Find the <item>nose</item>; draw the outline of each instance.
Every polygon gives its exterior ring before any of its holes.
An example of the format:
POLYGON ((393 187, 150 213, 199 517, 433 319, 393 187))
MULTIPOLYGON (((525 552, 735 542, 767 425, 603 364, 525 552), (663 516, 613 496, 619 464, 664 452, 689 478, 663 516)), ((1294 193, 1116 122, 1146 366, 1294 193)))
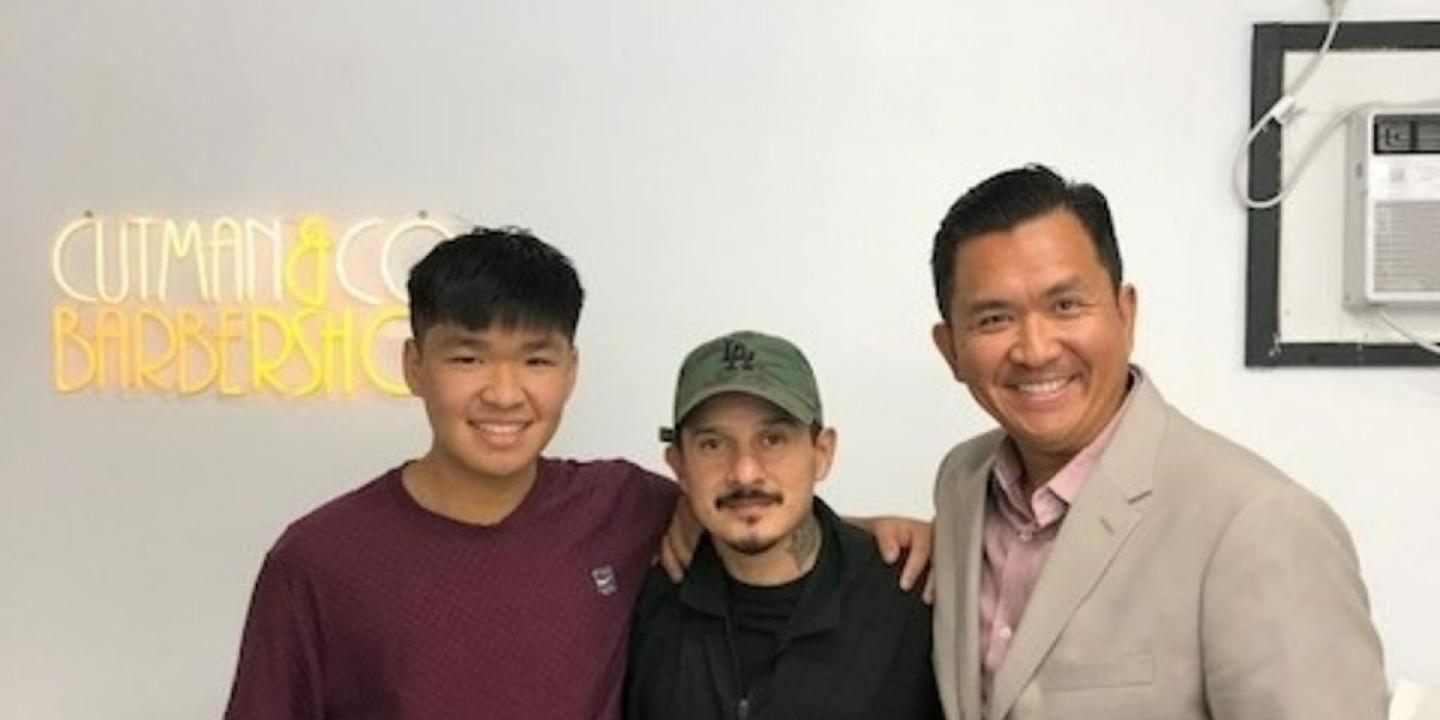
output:
POLYGON ((755 453, 747 449, 740 449, 736 454, 731 470, 732 477, 734 481, 743 485, 753 484, 763 480, 765 473, 762 465, 755 453))
POLYGON ((1018 334, 1011 348, 1010 359, 1016 364, 1028 367, 1041 367, 1055 360, 1060 355, 1060 347, 1056 337, 1055 329, 1047 319, 1037 314, 1029 314, 1020 321, 1017 330, 1018 334))
POLYGON ((510 364, 501 362, 492 365, 481 388, 480 397, 483 402, 496 407, 505 408, 513 407, 523 403, 524 395, 523 389, 516 371, 510 364))

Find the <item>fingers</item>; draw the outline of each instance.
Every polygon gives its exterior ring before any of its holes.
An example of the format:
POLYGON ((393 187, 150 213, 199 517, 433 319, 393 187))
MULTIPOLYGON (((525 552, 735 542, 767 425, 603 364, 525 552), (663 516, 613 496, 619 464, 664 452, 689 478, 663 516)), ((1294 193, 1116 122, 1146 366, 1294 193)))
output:
POLYGON ((662 539, 659 557, 659 563, 673 583, 680 583, 683 579, 685 570, 689 563, 689 558, 683 558, 673 545, 672 534, 668 531, 662 539))
POLYGON ((693 561, 694 552, 701 534, 701 529, 688 504, 682 500, 678 502, 671 522, 661 541, 660 556, 660 564, 672 581, 678 583, 682 581, 686 571, 693 561))
POLYGON ((882 534, 876 536, 877 545, 882 557, 887 564, 894 564, 900 556, 902 549, 901 541, 893 534, 882 534))
POLYGON ((922 551, 919 543, 912 543, 901 572, 900 583, 901 588, 907 591, 913 588, 921 576, 929 567, 928 547, 922 551))
POLYGON ((935 576, 932 572, 927 577, 924 589, 922 593, 922 600, 928 605, 934 605, 935 601, 936 588, 935 583, 935 576))
POLYGON ((917 521, 906 521, 908 525, 908 532, 909 546, 904 565, 902 569, 900 582, 902 589, 909 590, 926 574, 929 568, 932 554, 932 526, 928 523, 917 521))

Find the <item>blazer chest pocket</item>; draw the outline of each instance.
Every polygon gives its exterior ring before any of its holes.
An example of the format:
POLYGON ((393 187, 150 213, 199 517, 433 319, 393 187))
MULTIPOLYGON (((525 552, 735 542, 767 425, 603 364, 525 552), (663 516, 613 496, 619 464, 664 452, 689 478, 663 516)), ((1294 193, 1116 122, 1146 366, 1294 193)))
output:
POLYGON ((1155 669, 1153 656, 1149 652, 1110 658, 1096 658, 1084 660, 1055 660, 1048 663, 1042 674, 1042 686, 1051 691, 1081 690, 1151 684, 1154 680, 1155 669))

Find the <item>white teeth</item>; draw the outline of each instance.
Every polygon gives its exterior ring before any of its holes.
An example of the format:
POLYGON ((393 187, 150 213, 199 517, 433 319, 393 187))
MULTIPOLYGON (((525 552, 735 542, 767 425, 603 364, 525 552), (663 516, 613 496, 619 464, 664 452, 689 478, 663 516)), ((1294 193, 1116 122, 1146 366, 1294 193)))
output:
POLYGON ((524 423, 473 423, 474 427, 484 433, 494 435, 518 435, 524 428, 524 423))
POLYGON ((1017 384, 1017 388, 1024 394, 1037 395, 1042 395, 1051 394, 1062 388, 1069 380, 1065 378, 1060 378, 1042 382, 1022 383, 1017 384))

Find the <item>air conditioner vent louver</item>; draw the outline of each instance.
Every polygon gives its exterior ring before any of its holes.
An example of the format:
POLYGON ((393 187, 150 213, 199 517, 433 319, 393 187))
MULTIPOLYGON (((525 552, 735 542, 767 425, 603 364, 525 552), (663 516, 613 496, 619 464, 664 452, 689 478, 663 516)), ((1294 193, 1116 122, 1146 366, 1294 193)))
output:
POLYGON ((1345 266, 1345 302, 1351 306, 1402 304, 1440 304, 1440 108, 1420 108, 1401 110, 1371 110, 1358 113, 1352 121, 1347 152, 1348 170, 1345 266))
POLYGON ((1435 201, 1377 202, 1374 206, 1374 289, 1380 292, 1393 293, 1427 292, 1440 294, 1440 200, 1435 201))

